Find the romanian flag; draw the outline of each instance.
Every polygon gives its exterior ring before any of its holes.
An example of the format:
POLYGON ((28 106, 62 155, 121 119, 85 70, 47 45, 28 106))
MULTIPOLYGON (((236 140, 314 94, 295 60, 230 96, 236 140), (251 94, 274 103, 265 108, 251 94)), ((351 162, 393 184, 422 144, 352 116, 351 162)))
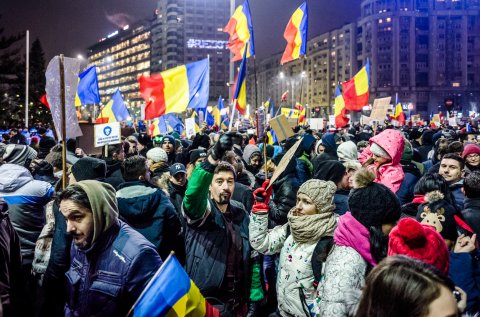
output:
POLYGON ((79 81, 77 90, 77 94, 75 100, 75 106, 85 105, 90 104, 100 104, 100 96, 99 92, 97 75, 96 71, 96 67, 95 65, 82 72, 79 76, 79 81))
POLYGON ((149 128, 148 134, 153 137, 158 135, 165 134, 170 133, 168 132, 173 132, 173 130, 167 123, 163 116, 162 117, 155 119, 152 123, 149 128))
POLYGON ((199 124, 199 120, 198 113, 195 111, 194 110, 191 116, 192 120, 193 118, 195 122, 195 133, 200 133, 201 131, 199 124))
POLYGON ((217 105, 217 107, 219 111, 220 115, 220 123, 219 127, 222 129, 228 129, 229 124, 228 109, 225 107, 223 98, 220 95, 217 105))
POLYGON ((395 112, 393 118, 394 120, 398 121, 401 126, 405 125, 406 121, 405 112, 404 114, 402 106, 401 104, 398 100, 398 93, 396 96, 396 101, 395 112))
POLYGON ((282 102, 286 102, 288 98, 288 90, 286 91, 282 94, 281 99, 282 102))
POLYGON ((300 123, 305 123, 306 110, 301 104, 297 102, 295 106, 296 109, 299 110, 299 114, 298 121, 300 123))
POLYGON ((345 102, 345 106, 347 110, 357 111, 361 111, 364 106, 368 105, 369 101, 369 91, 370 69, 370 64, 368 59, 366 65, 351 79, 343 83, 342 82, 343 96, 345 102))
POLYGON ((220 316, 219 311, 211 306, 205 299, 200 292, 198 288, 189 277, 174 255, 170 255, 151 280, 136 302, 133 307, 133 317, 141 317, 154 316, 158 317, 169 316, 178 316, 200 317, 220 316))
POLYGON ((249 4, 248 0, 244 1, 243 5, 239 5, 223 31, 230 34, 228 47, 234 55, 232 62, 240 60, 244 57, 246 49, 247 53, 246 58, 255 55, 254 46, 254 38, 253 27, 249 4), (249 43, 249 48, 247 48, 247 43, 249 43))
POLYGON ((245 115, 247 107, 246 88, 246 78, 247 58, 245 53, 244 57, 241 63, 235 87, 235 92, 233 97, 236 109, 238 110, 241 115, 245 115))
POLYGON ((306 55, 307 44, 308 22, 308 9, 307 2, 304 2, 293 14, 284 32, 284 37, 287 42, 287 46, 281 60, 282 65, 293 60, 297 59, 302 55, 306 55))
POLYGON ((50 106, 48 102, 46 93, 38 100, 49 109, 50 109, 50 106))
POLYGON ((349 120, 346 116, 348 113, 345 106, 345 102, 340 90, 339 86, 337 84, 335 95, 335 108, 334 112, 335 120, 335 124, 337 128, 341 128, 347 125, 349 121, 349 120))
POLYGON ((205 59, 200 61, 176 67, 155 75, 147 76, 143 75, 139 77, 140 91, 143 98, 146 102, 145 113, 145 119, 150 120, 161 116, 167 113, 182 113, 188 108, 203 108, 207 106, 209 95, 209 60, 205 59))
POLYGON ((119 122, 127 120, 130 115, 121 95, 121 94, 118 88, 112 97, 112 98, 105 107, 101 110, 100 114, 96 120, 96 124, 119 122))

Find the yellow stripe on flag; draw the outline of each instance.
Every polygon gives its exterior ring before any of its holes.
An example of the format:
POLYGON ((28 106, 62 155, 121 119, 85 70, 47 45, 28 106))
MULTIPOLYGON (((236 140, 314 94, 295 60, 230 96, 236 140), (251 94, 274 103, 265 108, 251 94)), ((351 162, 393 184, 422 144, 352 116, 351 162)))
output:
POLYGON ((345 108, 345 104, 344 99, 342 95, 340 95, 335 98, 335 103, 334 116, 336 117, 342 114, 342 110, 345 108))
MULTIPOLYGON (((295 38, 295 45, 296 45, 292 53, 292 58, 296 59, 300 57, 300 52, 302 41, 302 32, 298 31, 295 38)), ((304 15, 303 11, 301 9, 297 9, 292 16, 291 20, 293 25, 298 29, 299 29, 301 23, 304 15)))
MULTIPOLYGON (((232 18, 236 20, 237 22, 235 26, 236 33, 241 42, 247 43, 250 38, 250 32, 248 26, 248 20, 246 16, 243 11, 243 6, 241 5, 239 6, 238 6, 232 17, 232 18)), ((243 57, 243 55, 247 45, 245 44, 241 50, 241 53, 243 57)), ((250 51, 247 51, 247 58, 250 57, 250 51)))
POLYGON ((356 92, 357 96, 363 95, 363 94, 367 93, 369 88, 368 76, 365 65, 354 77, 355 87, 356 92))
POLYGON ((197 286, 191 280, 191 285, 190 289, 187 294, 180 298, 165 316, 168 317, 186 316, 191 317, 204 317, 206 313, 206 307, 205 300, 201 294, 197 286))
POLYGON ((166 109, 165 113, 170 113, 172 112, 181 113, 185 111, 188 105, 189 101, 189 87, 186 66, 180 66, 168 70, 162 73, 162 77, 164 82, 164 93, 166 109))

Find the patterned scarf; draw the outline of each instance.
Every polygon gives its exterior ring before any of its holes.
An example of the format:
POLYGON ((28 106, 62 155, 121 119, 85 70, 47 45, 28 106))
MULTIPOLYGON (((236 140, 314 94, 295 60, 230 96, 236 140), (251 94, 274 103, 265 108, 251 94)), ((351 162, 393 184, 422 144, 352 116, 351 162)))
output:
POLYGON ((288 221, 294 241, 297 243, 315 242, 320 240, 323 236, 333 236, 337 224, 335 216, 332 211, 313 215, 300 216, 296 216, 292 213, 295 207, 288 213, 288 221))

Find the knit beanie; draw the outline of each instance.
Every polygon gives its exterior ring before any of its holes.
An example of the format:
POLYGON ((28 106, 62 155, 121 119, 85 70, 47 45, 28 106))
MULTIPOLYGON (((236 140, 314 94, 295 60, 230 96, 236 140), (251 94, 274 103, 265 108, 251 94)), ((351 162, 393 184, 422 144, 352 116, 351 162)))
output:
POLYGON ((106 165, 105 161, 95 158, 87 156, 79 159, 72 167, 71 170, 77 182, 85 180, 91 180, 102 179, 106 177, 106 165))
POLYGON ((149 159, 153 161, 155 163, 162 161, 164 162, 168 162, 168 156, 166 152, 161 148, 157 147, 150 149, 146 154, 147 159, 149 159))
POLYGON ((5 153, 7 145, 3 143, 0 143, 0 155, 2 158, 5 153))
POLYGON ((444 195, 439 191, 433 191, 425 194, 425 203, 419 206, 416 219, 423 224, 434 227, 438 233, 440 233, 443 238, 452 241, 456 241, 458 235, 456 222, 454 217, 455 215, 455 209, 444 199, 444 195))
POLYGON ((5 152, 3 155, 3 160, 8 163, 13 164, 24 166, 27 160, 31 160, 37 157, 37 152, 32 148, 28 146, 19 144, 10 144, 5 147, 5 152))
POLYGON ((321 161, 316 167, 313 173, 313 178, 326 181, 331 181, 337 184, 340 182, 345 174, 346 169, 344 165, 338 161, 332 160, 327 160, 325 161, 321 161))
POLYGON ((401 210, 399 201, 397 197, 392 191, 382 184, 374 182, 375 175, 372 171, 363 168, 356 172, 353 177, 353 189, 350 194, 348 202, 352 216, 368 229, 370 226, 379 227, 383 224, 393 223, 397 222, 401 214, 401 210))
POLYGON ((205 150, 199 149, 195 149, 197 150, 192 150, 190 153, 189 159, 191 164, 193 164, 200 158, 205 158, 207 157, 207 153, 205 150))
POLYGON ((315 137, 312 135, 308 133, 305 133, 302 140, 302 146, 304 151, 306 152, 310 152, 312 148, 316 141, 315 137))
POLYGON ((480 156, 480 146, 476 144, 469 144, 467 145, 466 145, 462 154, 462 158, 465 159, 468 155, 473 154, 479 154, 480 156))
POLYGON ((370 149, 371 152, 375 155, 380 157, 389 158, 391 159, 388 153, 380 146, 374 142, 372 142, 370 149))
POLYGON ((173 136, 167 135, 163 137, 162 140, 162 145, 166 139, 167 141, 168 139, 169 143, 171 143, 174 147, 175 145, 175 138, 173 136))
POLYGON ((307 181, 301 185, 297 193, 297 195, 301 193, 304 194, 311 199, 314 203, 318 214, 334 210, 333 201, 334 195, 337 189, 336 185, 330 181, 325 181, 312 179, 307 181))
POLYGON ((434 266, 440 271, 447 274, 449 267, 449 253, 445 242, 440 234, 433 228, 427 225, 423 225, 414 219, 410 218, 405 218, 400 220, 397 226, 393 228, 389 235, 388 256, 399 255, 405 255, 417 259, 434 266))
POLYGON ((255 145, 251 144, 247 144, 249 145, 246 145, 243 151, 243 155, 242 157, 245 162, 245 163, 250 164, 250 160, 253 155, 256 154, 261 155, 260 148, 255 145))
POLYGON ((401 164, 410 164, 413 158, 413 148, 411 144, 408 140, 405 140, 405 144, 401 159, 401 164))

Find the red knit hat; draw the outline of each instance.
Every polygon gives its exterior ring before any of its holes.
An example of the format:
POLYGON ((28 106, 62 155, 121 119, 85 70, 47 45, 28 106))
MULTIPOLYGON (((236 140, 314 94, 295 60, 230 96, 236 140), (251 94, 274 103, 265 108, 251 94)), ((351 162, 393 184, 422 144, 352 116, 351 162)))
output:
POLYGON ((405 218, 400 220, 397 226, 393 228, 389 235, 388 256, 397 255, 405 255, 417 259, 434 266, 443 273, 447 274, 449 267, 449 253, 444 240, 440 234, 432 227, 420 223, 414 219, 410 218, 405 218))
POLYGON ((472 154, 479 154, 480 156, 480 146, 476 144, 470 144, 466 145, 462 154, 462 158, 464 158, 465 159, 467 155, 472 154))

